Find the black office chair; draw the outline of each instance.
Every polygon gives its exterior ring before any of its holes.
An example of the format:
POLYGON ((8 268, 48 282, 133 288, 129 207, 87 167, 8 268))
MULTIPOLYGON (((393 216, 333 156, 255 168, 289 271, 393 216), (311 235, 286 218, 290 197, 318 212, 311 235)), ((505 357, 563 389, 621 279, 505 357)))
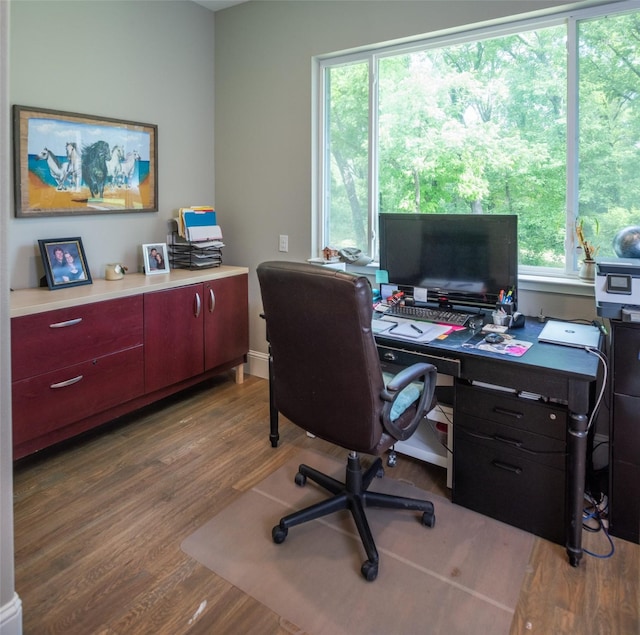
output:
POLYGON ((436 522, 432 502, 367 491, 372 479, 383 474, 381 455, 397 441, 409 438, 434 404, 436 370, 433 365, 422 363, 405 368, 385 384, 371 327, 372 311, 371 288, 368 279, 315 265, 286 262, 264 262, 257 268, 273 365, 273 393, 277 410, 295 424, 314 435, 349 450, 345 484, 306 465, 300 465, 294 482, 302 487, 309 478, 332 493, 333 497, 286 516, 272 529, 273 542, 283 543, 291 527, 346 508, 351 512, 368 558, 361 567, 362 574, 369 582, 377 578, 379 557, 364 510, 368 506, 422 511, 422 523, 432 528, 436 522), (377 457, 366 471, 362 469, 359 452, 377 457))

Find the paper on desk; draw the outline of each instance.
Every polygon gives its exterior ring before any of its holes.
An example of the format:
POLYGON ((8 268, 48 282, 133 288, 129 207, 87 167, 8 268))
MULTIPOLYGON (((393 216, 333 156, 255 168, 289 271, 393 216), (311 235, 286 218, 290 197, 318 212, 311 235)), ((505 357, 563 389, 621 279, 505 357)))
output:
POLYGON ((393 327, 385 332, 385 335, 397 339, 420 342, 429 342, 447 333, 451 330, 450 326, 426 322, 416 322, 408 320, 398 321, 397 326, 393 327))

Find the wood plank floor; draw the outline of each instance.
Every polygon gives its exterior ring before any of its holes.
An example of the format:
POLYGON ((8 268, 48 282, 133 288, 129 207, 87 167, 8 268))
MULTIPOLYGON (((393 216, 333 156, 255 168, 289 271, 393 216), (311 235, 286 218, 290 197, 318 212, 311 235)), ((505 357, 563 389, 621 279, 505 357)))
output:
MULTIPOLYGON (((235 384, 230 373, 57 449, 19 462, 14 470, 16 589, 23 603, 24 635, 61 634, 69 635, 260 634, 269 635, 300 634, 299 629, 186 556, 179 548, 182 540, 246 490, 291 458, 301 448, 313 448, 342 458, 343 452, 317 439, 312 439, 285 420, 280 423, 281 446, 273 450, 268 440, 268 382, 249 376, 242 385, 235 384)), ((510 635, 534 633, 540 635, 639 635, 640 546, 614 538, 616 553, 610 560, 585 556, 579 569, 569 567, 563 548, 537 538, 510 635)), ((444 470, 401 456, 391 475, 448 497, 444 470)), ((584 547, 602 554, 608 550, 603 534, 585 534, 584 547)), ((424 625, 416 625, 416 634, 429 632, 424 625)), ((473 616, 469 616, 469 633, 475 633, 473 616)))

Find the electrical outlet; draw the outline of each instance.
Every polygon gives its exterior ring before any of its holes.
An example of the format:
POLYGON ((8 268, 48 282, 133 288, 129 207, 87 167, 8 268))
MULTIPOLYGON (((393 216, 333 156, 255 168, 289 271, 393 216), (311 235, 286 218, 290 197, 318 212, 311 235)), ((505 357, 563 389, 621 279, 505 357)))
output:
POLYGON ((282 252, 288 252, 288 235, 280 235, 279 238, 279 251, 282 252))

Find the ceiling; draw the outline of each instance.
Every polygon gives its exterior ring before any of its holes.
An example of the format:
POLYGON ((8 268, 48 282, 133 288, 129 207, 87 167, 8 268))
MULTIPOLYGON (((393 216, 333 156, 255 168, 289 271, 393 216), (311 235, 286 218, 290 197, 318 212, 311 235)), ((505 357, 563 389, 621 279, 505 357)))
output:
POLYGON ((193 1, 210 10, 214 12, 246 1, 248 0, 193 0, 193 1))

